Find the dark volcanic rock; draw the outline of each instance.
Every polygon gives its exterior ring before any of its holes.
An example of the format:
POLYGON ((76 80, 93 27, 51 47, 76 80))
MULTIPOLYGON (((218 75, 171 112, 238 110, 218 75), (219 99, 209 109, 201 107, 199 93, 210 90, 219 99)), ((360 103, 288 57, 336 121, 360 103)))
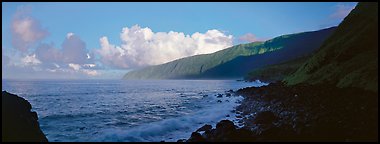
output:
POLYGON ((237 109, 245 114, 260 112, 244 121, 244 124, 258 135, 257 141, 274 141, 278 140, 287 141, 378 141, 378 94, 373 92, 368 91, 357 88, 338 88, 333 85, 325 84, 318 84, 312 85, 304 84, 300 84, 292 86, 286 86, 281 83, 274 83, 258 88, 247 88, 238 90, 237 93, 242 95, 246 98, 237 109), (267 111, 266 114, 259 111, 267 111))
MULTIPOLYGON (((253 141, 254 137, 253 138, 253 133, 249 130, 241 128, 242 129, 236 129, 236 126, 231 121, 227 120, 223 120, 218 123, 217 124, 215 129, 208 129, 209 127, 205 131, 201 136, 198 132, 193 132, 191 136, 187 142, 204 142, 202 141, 211 142, 227 142, 248 141, 253 141)), ((206 126, 201 127, 202 128, 206 126)))
POLYGON ((191 137, 186 141, 189 142, 203 142, 206 140, 201 136, 202 135, 197 132, 193 132, 191 135, 191 137))
POLYGON ((231 131, 236 129, 236 128, 233 122, 232 122, 228 120, 224 120, 220 121, 218 124, 217 122, 216 128, 217 130, 224 131, 231 131))
POLYGON ((2 91, 2 142, 24 142, 28 141, 33 142, 46 142, 48 141, 44 134, 40 129, 38 121, 37 112, 31 112, 32 107, 30 103, 24 99, 15 95, 9 93, 5 91, 2 91))
POLYGON ((240 89, 236 93, 245 97, 239 106, 233 112, 243 117, 239 119, 239 124, 243 124, 243 128, 237 128, 231 121, 223 120, 218 123, 215 129, 207 130, 201 135, 204 139, 201 141, 217 142, 240 141, 378 141, 378 93, 376 93, 357 88, 338 88, 333 85, 325 84, 318 84, 312 85, 304 84, 300 84, 292 86, 285 86, 282 82, 272 83, 266 86, 240 89))
POLYGON ((273 112, 269 111, 262 111, 264 112, 259 112, 255 118, 254 121, 255 124, 269 124, 275 121, 277 118, 274 114, 273 112))
POLYGON ((211 130, 212 128, 212 126, 207 124, 206 124, 197 130, 195 131, 197 132, 211 130))

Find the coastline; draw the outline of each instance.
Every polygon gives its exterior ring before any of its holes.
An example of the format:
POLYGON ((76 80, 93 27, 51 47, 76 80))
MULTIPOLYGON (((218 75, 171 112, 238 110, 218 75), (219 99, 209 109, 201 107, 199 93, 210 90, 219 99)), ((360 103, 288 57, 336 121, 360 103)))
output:
POLYGON ((45 135, 40 128, 38 120, 38 116, 36 112, 31 111, 32 107, 28 101, 23 98, 13 94, 9 93, 6 91, 2 91, 2 142, 49 142, 45 135))
POLYGON ((177 142, 207 142, 240 141, 378 141, 378 98, 377 93, 356 88, 338 88, 332 85, 321 84, 317 85, 300 84, 292 86, 286 86, 280 82, 274 82, 266 86, 258 87, 249 87, 240 89, 234 93, 244 97, 243 101, 236 109, 237 118, 239 121, 240 126, 234 125, 231 121, 225 120, 220 121, 215 128, 205 125, 193 133, 189 139, 185 140, 180 140, 177 142))

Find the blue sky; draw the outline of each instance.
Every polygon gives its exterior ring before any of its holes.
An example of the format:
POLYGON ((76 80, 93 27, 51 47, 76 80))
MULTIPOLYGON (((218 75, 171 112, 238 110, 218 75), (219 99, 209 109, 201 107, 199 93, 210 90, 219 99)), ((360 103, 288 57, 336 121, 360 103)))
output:
MULTIPOLYGON (((108 3, 59 3, 55 2, 47 3, 6 3, 2 2, 2 43, 3 55, 10 57, 17 57, 33 63, 32 59, 38 59, 34 66, 48 62, 41 60, 38 54, 33 57, 34 51, 43 44, 47 44, 59 50, 64 49, 62 44, 66 40, 76 46, 77 43, 68 39, 68 34, 73 33, 77 39, 85 44, 83 49, 95 59, 80 63, 73 61, 63 62, 57 65, 80 64, 96 64, 97 70, 102 71, 121 71, 120 73, 143 66, 163 63, 173 59, 196 54, 210 53, 235 44, 266 40, 280 35, 321 29, 338 25, 341 21, 356 4, 356 2, 343 3, 329 2, 322 3, 318 2, 309 2, 301 3, 297 2, 283 3, 246 2, 238 3, 195 3, 191 2, 171 3, 118 3, 114 2, 108 3), (130 44, 138 45, 135 37, 139 38, 139 35, 135 35, 130 32, 141 32, 144 38, 153 34, 151 42, 170 45, 180 43, 166 39, 175 38, 182 38, 181 33, 185 34, 185 39, 190 38, 186 44, 199 46, 204 44, 198 42, 204 39, 214 39, 220 41, 219 45, 205 45, 211 48, 204 51, 200 46, 193 50, 190 46, 186 48, 186 52, 170 50, 167 58, 165 54, 158 58, 158 62, 147 61, 138 64, 136 58, 130 60, 131 54, 124 57, 117 57, 121 61, 128 61, 124 63, 104 58, 111 57, 106 51, 116 50, 113 54, 118 55, 117 51, 124 53, 130 53, 129 49, 135 48, 125 45, 130 44), (12 24, 20 24, 26 17, 33 20, 31 35, 41 33, 40 37, 32 37, 29 41, 25 39, 28 43, 27 52, 17 52, 12 41, 16 36, 23 37, 19 34, 15 34, 12 24), (22 13, 18 22, 13 23, 16 13, 22 13), (190 37, 195 33, 201 33, 200 37, 190 37), (127 28, 130 30, 122 32, 123 28, 127 28), (169 34, 170 31, 177 32, 174 34, 169 34), (165 32, 163 36, 157 32, 165 32), (124 37, 120 36, 124 33, 124 37)), ((145 52, 138 57, 148 57, 150 48, 145 42, 146 49, 142 50, 136 48, 135 52, 145 52)), ((15 58, 10 58, 9 62, 18 60, 15 58)), ((139 63, 145 59, 138 59, 139 63)), ((85 69, 83 65, 79 69, 85 69)), ((14 75, 8 77, 18 77, 14 75)))

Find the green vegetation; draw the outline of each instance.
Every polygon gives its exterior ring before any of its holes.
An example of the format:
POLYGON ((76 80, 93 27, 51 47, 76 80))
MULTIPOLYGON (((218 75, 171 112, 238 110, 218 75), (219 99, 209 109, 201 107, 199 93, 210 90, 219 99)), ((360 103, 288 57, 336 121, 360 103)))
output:
POLYGON ((303 56, 309 54, 321 45, 324 40, 336 29, 334 28, 330 28, 322 30, 285 35, 263 42, 257 42, 237 45, 211 54, 197 55, 176 60, 163 64, 154 66, 150 66, 137 70, 135 70, 125 74, 124 79, 200 79, 198 78, 208 79, 212 78, 221 79, 241 78, 249 72, 256 68, 257 68, 271 64, 275 64, 303 56))
POLYGON ((252 81, 259 80, 265 82, 271 82, 280 81, 286 77, 287 76, 295 72, 306 60, 310 58, 310 56, 306 56, 308 57, 303 57, 295 59, 285 62, 279 64, 271 65, 256 69, 248 73, 244 78, 245 80, 252 81))
MULTIPOLYGON (((238 56, 244 56, 253 55, 257 54, 262 46, 263 42, 253 42, 255 43, 243 44, 239 45, 216 52, 212 54, 206 54, 193 56, 180 59, 160 65, 147 67, 140 70, 132 71, 128 73, 123 77, 126 79, 156 79, 175 78, 179 78, 191 75, 195 75, 203 72, 204 71, 230 60, 238 56)), ((272 50, 279 49, 279 47, 274 48, 268 48, 268 50, 272 50)))
POLYGON ((329 37, 318 51, 294 73, 283 80, 288 85, 292 85, 300 83, 305 83, 314 84, 323 83, 336 85, 338 87, 356 87, 377 92, 378 90, 378 2, 373 3, 359 3, 343 21, 338 27, 333 35, 329 37))

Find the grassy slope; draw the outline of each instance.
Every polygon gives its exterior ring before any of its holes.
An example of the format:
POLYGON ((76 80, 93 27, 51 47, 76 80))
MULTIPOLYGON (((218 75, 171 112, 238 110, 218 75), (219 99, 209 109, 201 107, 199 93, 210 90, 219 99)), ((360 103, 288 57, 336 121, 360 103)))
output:
POLYGON ((246 80, 252 81, 256 80, 260 80, 265 82, 269 82, 280 81, 286 77, 287 76, 295 72, 303 63, 310 58, 310 56, 306 56, 304 57, 303 57, 284 62, 279 64, 271 65, 256 69, 248 73, 244 78, 246 80))
POLYGON ((325 42, 315 55, 314 55, 293 74, 285 78, 283 81, 289 85, 293 85, 299 83, 307 83, 311 84, 324 83, 333 84, 339 87, 358 87, 377 92, 378 90, 378 13, 378 3, 359 3, 343 21, 338 27, 334 34, 329 38, 325 42))
MULTIPOLYGON (((185 76, 198 74, 205 70, 206 70, 226 61, 228 61, 238 56, 245 55, 251 55, 258 54, 263 47, 261 46, 262 42, 254 42, 256 43, 243 44, 239 45, 223 50, 210 54, 197 55, 180 59, 174 61, 159 65, 154 66, 150 66, 139 70, 132 71, 128 73, 124 76, 124 79, 159 79, 176 78, 185 77, 185 76)), ((276 48, 261 50, 262 53, 268 50, 273 50, 276 48)))
MULTIPOLYGON (((328 29, 312 32, 307 32, 280 36, 265 42, 258 42, 238 45, 233 47, 210 54, 197 55, 180 59, 160 65, 147 67, 142 69, 129 72, 124 77, 124 79, 165 79, 188 78, 209 78, 213 77, 222 78, 231 78, 237 75, 241 77, 252 69, 251 65, 258 63, 258 65, 270 64, 272 61, 271 59, 287 59, 283 57, 291 57, 295 55, 301 55, 310 51, 318 47, 322 42, 335 28, 330 28, 328 29), (259 57, 251 59, 256 55, 259 55, 266 59, 265 62, 260 62, 259 57), (281 53, 272 53, 281 50, 281 53), (313 45, 306 48, 306 45, 313 45), (290 50, 287 52, 283 52, 287 50, 290 50), (304 40, 309 39, 311 40, 304 40)), ((272 60, 275 62, 281 62, 278 60, 272 60)))
POLYGON ((311 32, 305 32, 296 34, 291 36, 291 37, 279 39, 274 42, 282 46, 284 48, 274 51, 258 55, 246 56, 240 56, 228 62, 219 65, 213 68, 202 73, 199 77, 220 79, 221 78, 228 79, 226 78, 240 79, 242 78, 251 71, 255 69, 270 65, 282 63, 291 60, 308 55, 309 55, 322 45, 323 42, 335 31, 336 27, 331 27, 333 28, 329 28, 311 32))

